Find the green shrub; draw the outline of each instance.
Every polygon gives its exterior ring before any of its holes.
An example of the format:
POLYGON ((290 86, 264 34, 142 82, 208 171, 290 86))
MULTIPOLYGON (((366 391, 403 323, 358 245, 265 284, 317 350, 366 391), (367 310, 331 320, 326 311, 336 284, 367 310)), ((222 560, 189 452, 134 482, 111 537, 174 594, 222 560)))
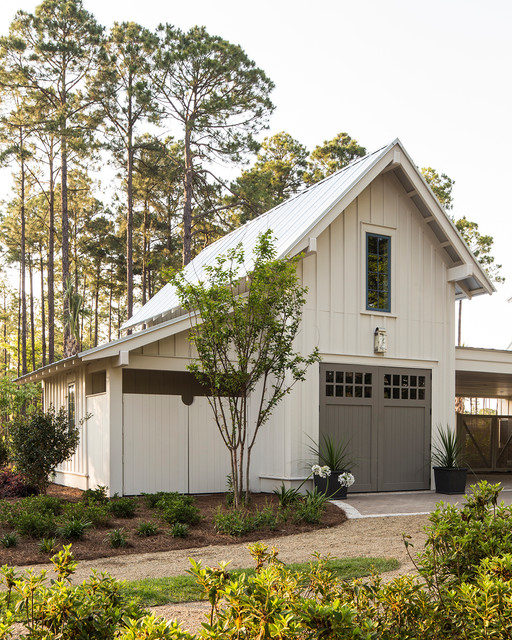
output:
POLYGON ((162 512, 162 518, 171 525, 177 522, 184 523, 191 525, 197 524, 201 520, 200 511, 194 503, 194 499, 190 496, 177 496, 179 497, 171 501, 159 501, 158 505, 162 512))
POLYGON ((153 494, 142 494, 145 502, 148 508, 153 509, 157 508, 159 504, 163 505, 167 502, 171 502, 176 499, 180 498, 181 494, 174 492, 157 492, 153 494))
POLYGON ((422 577, 430 583, 445 582, 449 584, 471 581, 478 572, 480 564, 485 558, 501 556, 512 549, 512 507, 506 507, 502 504, 498 505, 498 499, 501 489, 500 485, 491 485, 484 481, 471 487, 472 493, 466 497, 466 502, 462 509, 441 502, 435 511, 430 514, 425 548, 418 558, 419 571, 422 577))
POLYGON ((25 536, 35 538, 51 537, 55 535, 57 527, 54 514, 44 511, 40 512, 28 510, 29 511, 22 511, 15 517, 14 524, 16 530, 21 536, 25 536))
POLYGON ((137 534, 141 537, 148 537, 156 535, 158 532, 158 527, 156 523, 150 522, 140 522, 137 526, 137 534))
POLYGON ((82 539, 87 529, 91 527, 92 523, 89 521, 72 517, 64 521, 58 526, 56 531, 57 535, 66 540, 75 540, 82 539))
POLYGON ((107 539, 111 547, 115 548, 119 548, 126 547, 128 544, 125 531, 123 528, 118 529, 111 530, 107 535, 107 539))
POLYGON ((320 524, 328 497, 323 493, 318 491, 315 486, 314 491, 307 491, 306 496, 296 503, 295 508, 295 513, 294 517, 296 522, 305 522, 311 524, 320 524))
POLYGON ((137 504, 136 500, 126 497, 121 498, 116 498, 109 502, 109 508, 112 514, 117 517, 122 518, 133 518, 136 512, 137 508, 137 504))
POLYGON ((283 482, 280 487, 273 490, 273 492, 278 498, 280 507, 285 508, 298 502, 300 498, 300 493, 298 489, 294 487, 286 488, 283 482))
POLYGON ((0 543, 1 543, 3 547, 8 548, 14 547, 17 545, 18 541, 18 536, 13 532, 9 532, 0 537, 0 543))
POLYGON ((64 506, 64 514, 66 518, 70 518, 83 519, 91 522, 95 526, 107 526, 111 517, 111 513, 108 504, 90 503, 81 502, 79 503, 69 503, 64 506))
POLYGON ((41 495, 26 498, 22 502, 23 508, 24 510, 39 511, 44 511, 52 514, 56 516, 60 515, 63 511, 64 504, 62 500, 53 496, 41 495))
POLYGON ((51 407, 46 413, 40 410, 30 416, 20 416, 11 423, 10 434, 12 450, 12 459, 17 469, 25 475, 31 484, 37 486, 42 493, 46 492, 50 476, 58 465, 68 459, 74 453, 79 441, 79 431, 77 426, 70 426, 65 408, 57 412, 51 407))
POLYGON ((277 526, 278 521, 278 517, 271 505, 267 505, 262 508, 256 511, 254 515, 254 525, 255 529, 267 529, 274 530, 277 526))
POLYGON ((233 536, 240 537, 255 530, 255 521, 254 517, 250 512, 238 509, 239 510, 233 509, 225 512, 220 506, 216 512, 213 520, 215 529, 217 532, 233 536))
POLYGON ((104 504, 108 503, 108 499, 107 494, 108 486, 99 485, 94 489, 88 489, 84 491, 81 497, 82 501, 88 504, 104 504))
POLYGON ((39 552, 47 554, 54 554, 57 546, 57 540, 54 536, 49 538, 42 538, 39 543, 39 552))
MULTIPOLYGON (((72 586, 69 582, 69 578, 77 567, 68 546, 52 559, 58 577, 47 586, 44 573, 38 575, 29 573, 17 580, 12 569, 5 567, 1 568, 2 582, 7 586, 7 597, 2 599, 1 608, 4 637, 8 639, 14 618, 6 612, 13 593, 17 598, 17 620, 24 628, 24 633, 18 635, 34 640, 38 638, 59 638, 63 640, 95 639, 100 640, 112 640, 122 637, 129 638, 130 629, 137 628, 137 620, 143 618, 144 612, 140 606, 123 594, 121 583, 106 574, 94 574, 77 586, 72 586)), ((140 627, 151 628, 150 621, 140 627)), ((164 636, 150 636, 156 639, 164 636)))
POLYGON ((172 525, 170 532, 170 535, 175 538, 184 538, 188 536, 189 528, 187 524, 177 522, 172 525))
POLYGON ((346 640, 350 639, 369 640, 378 637, 376 626, 370 621, 356 620, 357 613, 354 607, 341 601, 339 597, 339 582, 335 575, 326 568, 324 560, 304 571, 291 570, 277 560, 277 551, 267 552, 265 545, 257 544, 249 547, 256 560, 256 571, 255 575, 228 573, 224 564, 212 569, 202 567, 201 563, 191 560, 191 573, 208 597, 210 608, 210 623, 200 635, 204 638, 216 638, 235 637, 268 639, 273 638, 296 638, 346 640), (227 636, 224 630, 234 630, 233 636, 227 636), (243 635, 238 636, 237 631, 243 629, 243 635))

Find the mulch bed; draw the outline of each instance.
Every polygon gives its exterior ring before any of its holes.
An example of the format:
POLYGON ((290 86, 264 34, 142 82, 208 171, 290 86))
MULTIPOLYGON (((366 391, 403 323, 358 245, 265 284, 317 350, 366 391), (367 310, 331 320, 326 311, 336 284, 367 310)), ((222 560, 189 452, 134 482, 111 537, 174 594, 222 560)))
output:
MULTIPOLYGON (((157 511, 148 508, 142 498, 138 498, 138 507, 135 517, 131 519, 111 518, 108 527, 89 529, 84 538, 73 542, 73 554, 77 560, 122 556, 137 553, 145 553, 202 547, 210 545, 227 545, 295 534, 334 526, 346 521, 345 512, 332 504, 327 502, 321 526, 303 523, 297 524, 290 519, 284 523, 280 523, 275 530, 261 529, 241 537, 235 537, 215 532, 213 525, 213 517, 219 506, 226 506, 224 494, 196 495, 196 503, 202 515, 201 523, 189 528, 189 535, 185 538, 174 538, 169 535, 170 525, 159 519, 157 511), (124 528, 129 544, 126 548, 112 549, 105 537, 110 530, 124 528), (137 525, 142 521, 152 521, 158 523, 159 531, 157 535, 150 537, 139 537, 136 532, 137 525)), ((0 565, 8 564, 12 566, 45 563, 49 562, 49 556, 39 551, 39 541, 29 538, 19 538, 18 546, 11 548, 0 547, 0 565)), ((81 490, 51 484, 47 494, 71 501, 80 501, 81 490)), ((272 494, 253 494, 250 509, 262 508, 267 504, 278 504, 277 498, 272 494)), ((8 530, 0 527, 0 537, 8 530)))

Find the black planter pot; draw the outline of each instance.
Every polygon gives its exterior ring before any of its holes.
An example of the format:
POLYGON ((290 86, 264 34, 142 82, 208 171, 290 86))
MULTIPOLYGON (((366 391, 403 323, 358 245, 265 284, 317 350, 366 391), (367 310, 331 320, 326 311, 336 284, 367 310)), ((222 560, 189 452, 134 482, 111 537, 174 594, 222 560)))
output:
POLYGON ((339 476, 345 471, 340 471, 338 472, 331 472, 331 475, 325 478, 315 475, 313 479, 315 488, 320 492, 326 493, 329 498, 338 500, 341 499, 346 499, 347 495, 347 487, 339 485, 339 476))
POLYGON ((436 493, 449 494, 464 494, 465 490, 467 474, 467 468, 456 468, 434 467, 434 473, 436 489, 436 493))

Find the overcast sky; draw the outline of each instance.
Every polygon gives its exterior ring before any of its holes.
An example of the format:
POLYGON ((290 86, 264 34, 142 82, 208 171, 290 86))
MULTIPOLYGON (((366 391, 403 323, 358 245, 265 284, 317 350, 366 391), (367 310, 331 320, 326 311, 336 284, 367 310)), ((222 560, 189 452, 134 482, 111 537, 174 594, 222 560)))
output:
MULTIPOLYGON (((431 166, 455 179, 453 215, 477 221, 481 232, 495 236, 495 256, 507 280, 490 299, 487 295, 463 304, 463 342, 470 346, 506 348, 512 340, 512 305, 506 302, 512 294, 512 207, 510 198, 512 134, 511 120, 512 4, 509 0, 432 0, 428 3, 415 0, 316 0, 261 0, 254 2, 227 0, 189 0, 185 2, 150 0, 84 0, 84 5, 106 27, 117 21, 133 20, 153 29, 159 22, 169 22, 185 30, 196 24, 241 46, 277 85, 272 98, 277 107, 270 123, 270 134, 285 130, 310 148, 344 130, 371 151, 399 137, 418 166, 431 166)), ((17 8, 34 11, 37 1, 17 0, 0 3, 0 34, 5 34, 17 8)))

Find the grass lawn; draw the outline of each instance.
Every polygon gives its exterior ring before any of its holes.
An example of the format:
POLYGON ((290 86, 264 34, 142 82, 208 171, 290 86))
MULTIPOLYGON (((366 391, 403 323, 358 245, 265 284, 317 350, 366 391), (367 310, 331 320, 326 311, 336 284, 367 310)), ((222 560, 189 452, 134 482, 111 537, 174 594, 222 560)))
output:
MULTIPOLYGON (((137 599, 144 606, 155 606, 173 603, 196 601, 201 600, 202 590, 196 583, 194 577, 187 575, 161 578, 148 578, 140 580, 126 582, 123 589, 126 594, 137 599)), ((330 559, 326 564, 328 568, 336 574, 339 578, 344 580, 369 576, 373 568, 379 573, 394 570, 400 565, 396 559, 374 558, 344 558, 342 559, 330 559)), ((310 563, 294 563, 286 566, 292 570, 299 571, 307 569, 310 563)), ((254 569, 241 569, 230 571, 234 576, 243 573, 250 575, 255 574, 254 569)))

